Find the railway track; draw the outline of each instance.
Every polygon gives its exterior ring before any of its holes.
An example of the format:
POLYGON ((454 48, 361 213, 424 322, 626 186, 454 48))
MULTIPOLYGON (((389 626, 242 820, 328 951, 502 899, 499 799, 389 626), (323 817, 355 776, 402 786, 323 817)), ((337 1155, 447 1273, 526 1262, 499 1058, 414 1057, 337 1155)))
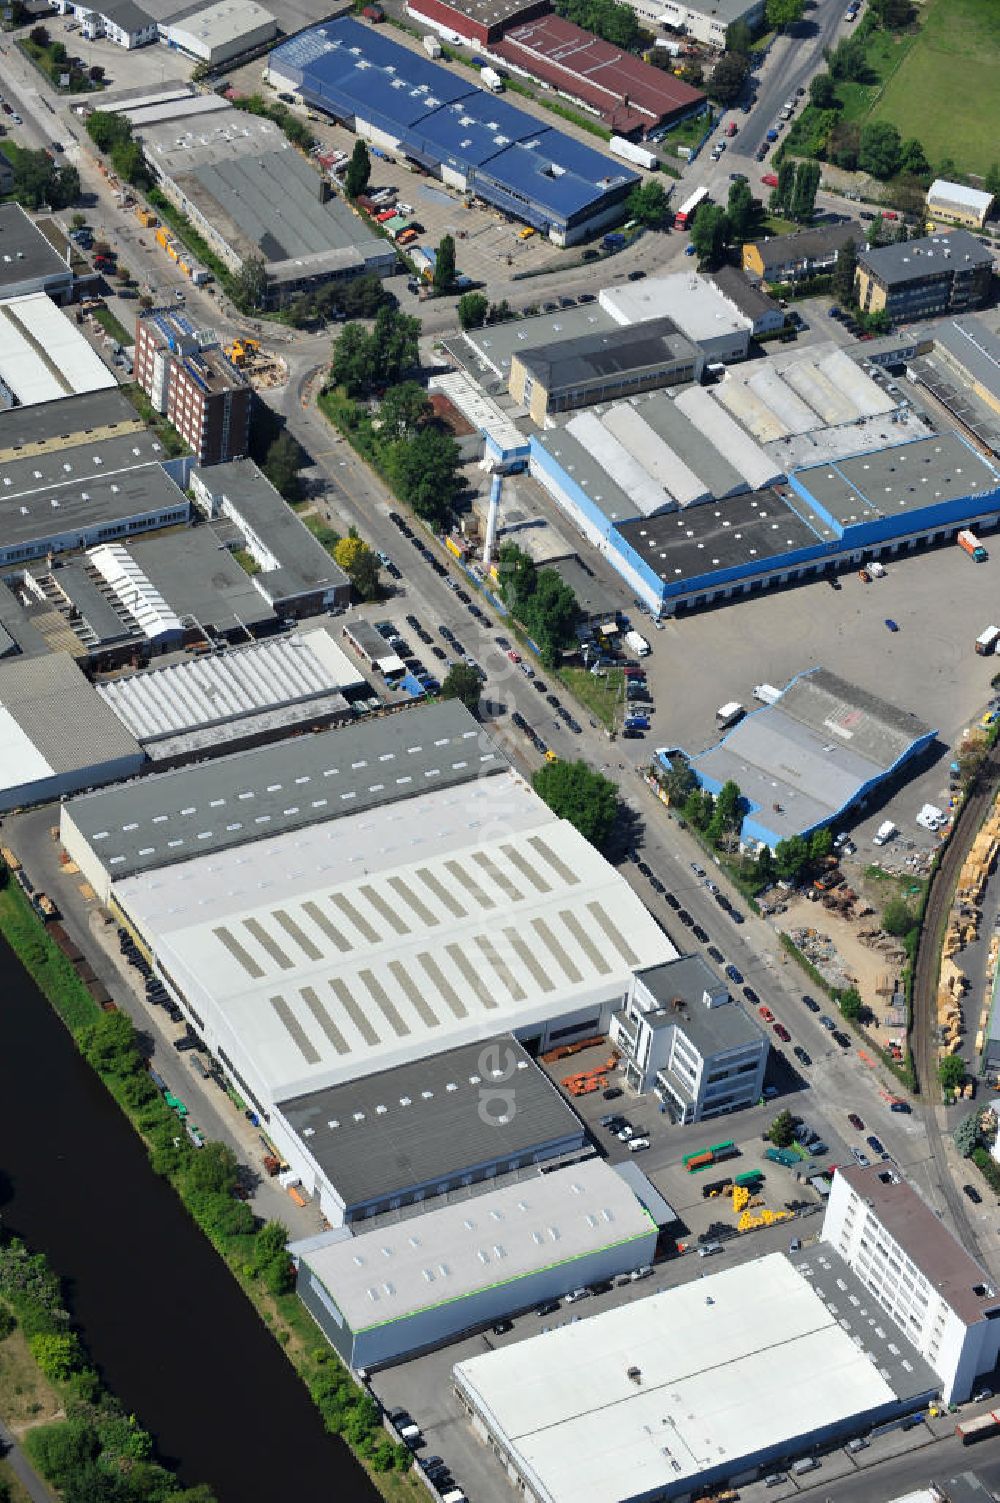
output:
POLYGON ((967 1216, 962 1198, 951 1176, 935 1103, 939 1093, 936 1050, 938 966, 940 944, 962 866, 1000 784, 1000 747, 994 747, 984 763, 976 790, 964 803, 930 886, 913 977, 911 1046, 918 1087, 925 1106, 924 1116, 930 1151, 936 1167, 941 1192, 949 1208, 958 1235, 968 1250, 981 1258, 975 1233, 967 1216))

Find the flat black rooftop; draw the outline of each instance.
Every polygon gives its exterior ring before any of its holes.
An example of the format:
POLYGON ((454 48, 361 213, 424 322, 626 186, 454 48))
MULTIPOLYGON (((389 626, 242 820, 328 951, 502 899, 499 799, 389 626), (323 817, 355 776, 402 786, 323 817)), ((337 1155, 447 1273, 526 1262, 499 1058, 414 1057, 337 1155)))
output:
POLYGON ((821 540, 773 490, 766 490, 739 495, 650 518, 639 518, 619 525, 618 530, 627 542, 668 586, 718 571, 778 558, 792 551, 819 546, 821 540))
POLYGON ((18 450, 31 452, 40 446, 69 442, 97 441, 121 431, 138 431, 144 426, 131 401, 118 390, 109 388, 28 406, 19 406, 0 411, 0 458, 16 457, 18 450))
POLYGON ((479 1166, 525 1157, 534 1150, 584 1139, 583 1125, 551 1081, 511 1035, 457 1048, 345 1084, 282 1101, 279 1110, 348 1206, 388 1197, 414 1186, 451 1181, 479 1166), (485 1113, 482 1107, 491 1086, 512 1091, 517 1107, 505 1118, 498 1098, 485 1113), (490 1073, 499 1068, 503 1079, 490 1073))
POLYGON ((859 251, 858 264, 887 286, 897 286, 939 275, 961 273, 992 264, 994 254, 967 231, 957 230, 951 232, 859 251))
POLYGON ((32 281, 61 275, 70 276, 70 268, 18 203, 0 204, 0 290, 18 285, 28 280, 32 281))
POLYGON ((671 318, 661 317, 633 326, 623 326, 608 330, 596 330, 514 355, 550 394, 571 387, 606 381, 615 377, 652 370, 667 363, 688 360, 694 366, 701 352, 678 328, 671 318))

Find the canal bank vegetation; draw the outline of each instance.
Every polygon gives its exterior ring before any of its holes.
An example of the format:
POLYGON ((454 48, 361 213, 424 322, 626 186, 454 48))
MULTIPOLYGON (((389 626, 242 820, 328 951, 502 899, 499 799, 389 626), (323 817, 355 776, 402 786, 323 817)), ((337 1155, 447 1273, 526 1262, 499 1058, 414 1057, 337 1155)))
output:
MULTIPOLYGON (((132 1021, 123 1011, 103 1012, 37 918, 17 885, 8 882, 0 891, 0 929, 22 963, 67 1026, 78 1047, 145 1142, 153 1170, 171 1183, 187 1210, 221 1256, 307 1386, 328 1431, 342 1437, 365 1466, 379 1490, 391 1503, 419 1496, 420 1485, 410 1474, 411 1452, 388 1437, 377 1404, 354 1380, 324 1340, 294 1292, 294 1271, 286 1250, 287 1233, 281 1222, 260 1222, 246 1203, 236 1156, 226 1145, 212 1141, 196 1149, 179 1118, 152 1081, 132 1021)), ((96 1503, 104 1494, 67 1495, 68 1503, 96 1503)), ((113 1503, 132 1503, 132 1494, 106 1494, 113 1503)), ((210 1503, 211 1494, 194 1492, 189 1503, 210 1503)), ((61 1333, 58 1326, 41 1331, 47 1335, 61 1333)), ((6 1298, 0 1275, 0 1300, 6 1298)))
POLYGON ((37 1471, 60 1492, 67 1503, 215 1503, 209 1487, 180 1488, 175 1476, 153 1459, 153 1438, 103 1385, 71 1323, 63 1301, 60 1283, 41 1253, 31 1253, 19 1239, 0 1233, 0 1372, 3 1376, 3 1412, 37 1471))

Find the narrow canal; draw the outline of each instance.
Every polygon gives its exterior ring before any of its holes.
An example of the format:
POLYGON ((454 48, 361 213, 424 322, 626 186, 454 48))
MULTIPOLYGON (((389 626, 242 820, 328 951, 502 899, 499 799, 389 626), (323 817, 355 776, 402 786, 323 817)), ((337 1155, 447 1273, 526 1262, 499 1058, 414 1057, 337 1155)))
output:
POLYGON ((143 1146, 9 947, 0 939, 0 1212, 7 1227, 45 1255, 64 1281, 70 1310, 109 1387, 155 1436, 161 1460, 177 1469, 183 1484, 209 1483, 222 1503, 309 1503, 333 1499, 376 1503, 378 1495, 345 1446, 327 1433, 304 1387, 212 1248, 186 1214, 171 1188, 151 1172, 143 1146))

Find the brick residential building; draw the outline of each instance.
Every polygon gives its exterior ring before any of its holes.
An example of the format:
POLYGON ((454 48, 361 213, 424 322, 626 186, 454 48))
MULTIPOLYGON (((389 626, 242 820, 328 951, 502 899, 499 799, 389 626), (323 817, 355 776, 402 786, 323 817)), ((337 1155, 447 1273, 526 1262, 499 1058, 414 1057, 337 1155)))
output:
POLYGON ((248 382, 226 357, 212 332, 196 330, 185 314, 161 309, 138 315, 136 326, 135 375, 157 411, 167 417, 203 465, 222 463, 247 455, 253 392, 248 382))

